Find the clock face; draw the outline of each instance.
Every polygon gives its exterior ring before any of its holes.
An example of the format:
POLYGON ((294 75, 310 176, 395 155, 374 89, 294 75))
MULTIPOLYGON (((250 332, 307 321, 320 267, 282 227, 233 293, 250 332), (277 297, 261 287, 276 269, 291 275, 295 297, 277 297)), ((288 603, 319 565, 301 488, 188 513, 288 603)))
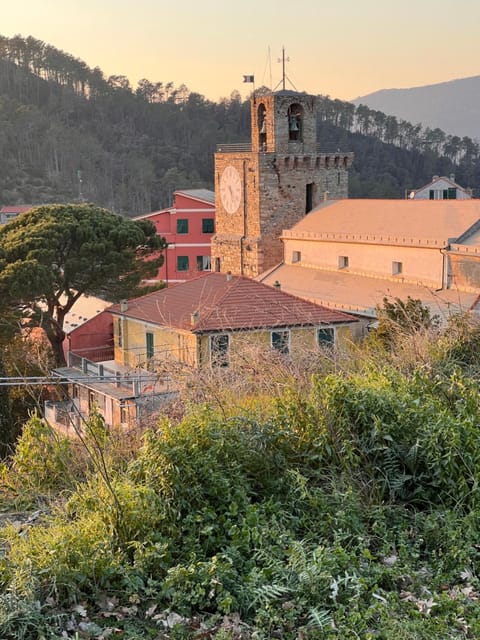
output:
POLYGON ((224 170, 220 178, 220 182, 219 186, 220 190, 220 198, 224 209, 229 213, 235 213, 239 207, 242 197, 242 181, 239 173, 236 168, 229 164, 224 170))

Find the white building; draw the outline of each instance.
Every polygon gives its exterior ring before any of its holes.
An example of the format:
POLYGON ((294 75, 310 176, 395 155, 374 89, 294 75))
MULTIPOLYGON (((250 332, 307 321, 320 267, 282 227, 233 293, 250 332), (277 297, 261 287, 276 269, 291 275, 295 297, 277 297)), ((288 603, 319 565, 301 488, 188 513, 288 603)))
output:
POLYGON ((455 177, 452 173, 450 177, 440 176, 433 176, 432 181, 419 189, 411 191, 409 195, 410 199, 424 199, 435 200, 458 199, 472 199, 472 194, 471 189, 466 189, 462 187, 455 182, 455 177))
POLYGON ((474 309, 480 293, 480 200, 444 200, 438 203, 427 200, 347 200, 328 201, 310 213, 291 229, 283 232, 284 262, 259 278, 272 286, 278 280, 283 290, 329 307, 357 313, 369 317, 375 317, 375 306, 381 305, 384 297, 405 299, 409 296, 421 300, 435 314, 444 316, 456 311, 474 309))

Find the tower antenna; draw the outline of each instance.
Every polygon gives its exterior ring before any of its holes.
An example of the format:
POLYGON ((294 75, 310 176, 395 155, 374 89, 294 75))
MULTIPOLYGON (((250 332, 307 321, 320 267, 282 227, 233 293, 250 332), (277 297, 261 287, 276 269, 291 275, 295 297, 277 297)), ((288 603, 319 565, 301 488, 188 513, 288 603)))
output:
POLYGON ((273 86, 272 75, 271 59, 271 55, 270 46, 268 48, 268 54, 269 72, 269 86, 271 87, 273 86))
POLYGON ((281 83, 282 85, 282 89, 285 90, 286 88, 286 79, 295 90, 298 91, 286 73, 286 67, 285 63, 290 61, 290 57, 285 57, 285 48, 283 45, 282 50, 282 58, 278 58, 277 61, 282 63, 282 78, 280 82, 276 86, 274 90, 276 90, 281 83))

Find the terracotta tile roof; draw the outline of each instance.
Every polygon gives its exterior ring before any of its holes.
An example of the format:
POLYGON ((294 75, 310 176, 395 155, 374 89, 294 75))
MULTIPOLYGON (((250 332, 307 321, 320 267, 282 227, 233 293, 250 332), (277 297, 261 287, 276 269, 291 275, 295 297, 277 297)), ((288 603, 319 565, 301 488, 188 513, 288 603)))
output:
POLYGON ((384 296, 391 300, 398 298, 405 300, 409 297, 421 300, 430 310, 433 315, 439 315, 442 320, 446 320, 451 314, 469 310, 475 307, 479 297, 477 292, 462 292, 453 288, 440 291, 424 286, 365 276, 339 271, 330 271, 294 265, 283 264, 261 277, 263 282, 270 284, 277 280, 281 282, 283 289, 297 296, 331 308, 372 317, 376 316, 375 307, 382 304, 384 296))
POLYGON ((318 239, 330 239, 388 244, 404 243, 410 241, 427 241, 444 246, 451 240, 459 237, 476 222, 480 219, 480 200, 446 200, 434 201, 426 200, 346 199, 335 201, 328 201, 307 215, 289 231, 285 231, 283 236, 287 238, 318 237, 318 239))
POLYGON ((0 213, 15 213, 19 214, 29 210, 33 208, 34 205, 7 205, 9 206, 5 206, 0 209, 0 213))
POLYGON ((356 318, 343 313, 320 306, 248 278, 237 276, 228 277, 224 274, 210 273, 180 284, 128 301, 128 310, 122 311, 119 304, 110 307, 109 311, 116 315, 173 328, 191 331, 197 333, 233 330, 248 330, 271 327, 286 327, 355 322, 356 318))

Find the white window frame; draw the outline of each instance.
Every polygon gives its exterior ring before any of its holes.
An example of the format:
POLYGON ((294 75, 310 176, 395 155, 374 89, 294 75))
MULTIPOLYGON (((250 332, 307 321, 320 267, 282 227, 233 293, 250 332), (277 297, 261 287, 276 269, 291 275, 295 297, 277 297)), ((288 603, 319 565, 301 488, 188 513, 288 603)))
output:
POLYGON ((316 328, 316 341, 317 347, 322 348, 328 348, 328 347, 332 348, 336 346, 337 340, 337 331, 335 326, 331 325, 321 326, 316 328), (333 333, 333 342, 327 342, 321 343, 319 336, 320 332, 325 330, 332 331, 333 333))

